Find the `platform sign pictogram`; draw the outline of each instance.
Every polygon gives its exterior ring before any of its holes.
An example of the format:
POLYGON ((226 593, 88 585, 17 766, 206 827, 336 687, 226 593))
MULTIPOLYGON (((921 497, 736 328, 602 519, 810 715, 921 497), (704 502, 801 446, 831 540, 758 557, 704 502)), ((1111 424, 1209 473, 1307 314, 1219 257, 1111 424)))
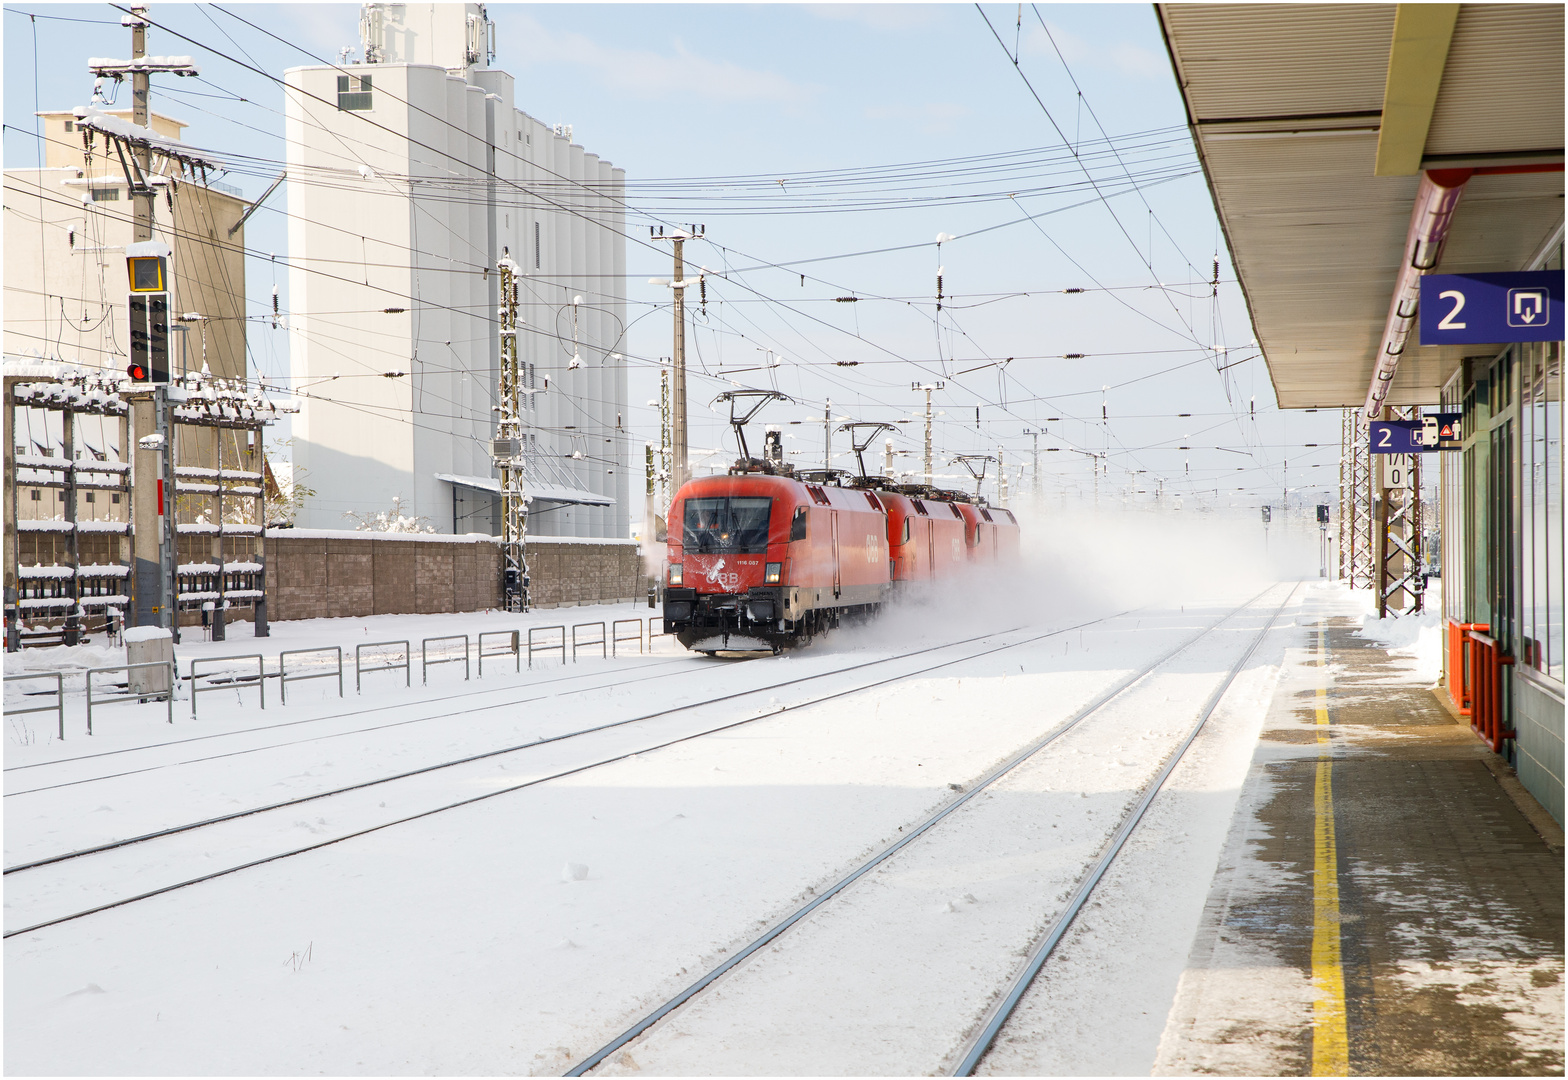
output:
POLYGON ((1461 448, 1462 432, 1462 413, 1431 413, 1418 420, 1375 421, 1369 425, 1370 451, 1374 454, 1391 455, 1421 453, 1437 450, 1457 450, 1461 448))
POLYGON ((1564 340, 1563 300, 1565 279, 1562 270, 1525 272, 1430 275, 1420 278, 1420 345, 1469 344, 1491 344, 1564 340))

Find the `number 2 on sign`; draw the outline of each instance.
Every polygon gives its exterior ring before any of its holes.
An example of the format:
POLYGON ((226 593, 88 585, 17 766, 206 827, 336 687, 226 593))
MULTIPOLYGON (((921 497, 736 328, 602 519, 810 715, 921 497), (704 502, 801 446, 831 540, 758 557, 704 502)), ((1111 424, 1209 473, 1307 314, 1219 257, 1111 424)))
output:
POLYGON ((1413 489, 1413 465, 1414 455, 1404 454, 1384 455, 1384 488, 1413 489))

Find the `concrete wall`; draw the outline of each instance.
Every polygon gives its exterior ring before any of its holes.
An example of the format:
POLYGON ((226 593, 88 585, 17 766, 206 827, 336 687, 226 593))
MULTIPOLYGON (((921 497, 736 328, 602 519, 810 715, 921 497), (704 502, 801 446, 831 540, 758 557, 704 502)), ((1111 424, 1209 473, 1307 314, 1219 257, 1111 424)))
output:
MULTIPOLYGON (((459 612, 495 608, 500 604, 500 546, 489 538, 464 538, 302 530, 300 535, 270 530, 267 539, 268 618, 273 621, 386 614, 459 612)), ((534 606, 549 607, 631 600, 643 589, 638 550, 633 542, 551 540, 528 544, 534 606)))

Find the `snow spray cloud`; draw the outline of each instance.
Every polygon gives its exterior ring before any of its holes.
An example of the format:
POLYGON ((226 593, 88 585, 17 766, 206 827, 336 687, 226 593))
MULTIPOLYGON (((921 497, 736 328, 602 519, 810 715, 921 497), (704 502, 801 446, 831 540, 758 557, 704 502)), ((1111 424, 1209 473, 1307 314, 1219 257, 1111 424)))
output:
POLYGON ((1022 530, 1021 559, 1014 567, 978 566, 957 578, 908 592, 871 625, 829 637, 829 648, 933 642, 1020 626, 1046 626, 1142 606, 1168 607, 1249 596, 1274 581, 1318 577, 1318 526, 1275 519, 1266 535, 1258 512, 1204 512, 1136 508, 1061 512, 1014 504, 1022 530))

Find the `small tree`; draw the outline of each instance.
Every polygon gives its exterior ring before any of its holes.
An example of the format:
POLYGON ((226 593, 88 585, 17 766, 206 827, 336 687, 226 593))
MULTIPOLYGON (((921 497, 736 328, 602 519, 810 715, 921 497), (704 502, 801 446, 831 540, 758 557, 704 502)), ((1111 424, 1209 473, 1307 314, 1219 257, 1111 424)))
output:
MULTIPOLYGON (((292 465, 286 478, 280 479, 272 467, 269 459, 273 456, 283 457, 291 448, 292 440, 273 439, 270 453, 263 452, 263 513, 265 524, 269 527, 292 526, 305 500, 315 495, 316 491, 304 483, 309 471, 292 465)), ((252 499, 225 500, 224 521, 233 524, 259 524, 255 520, 254 503, 252 499)))
POLYGON ((401 495, 393 497, 391 509, 382 511, 361 513, 350 511, 345 512, 343 516, 354 521, 356 531, 366 531, 396 533, 435 533, 436 529, 427 517, 408 514, 402 504, 401 495))

